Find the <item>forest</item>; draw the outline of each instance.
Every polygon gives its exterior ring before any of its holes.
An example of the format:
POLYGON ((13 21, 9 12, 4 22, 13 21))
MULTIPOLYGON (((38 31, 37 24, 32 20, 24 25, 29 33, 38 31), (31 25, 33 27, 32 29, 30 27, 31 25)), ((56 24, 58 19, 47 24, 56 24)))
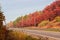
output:
POLYGON ((59 23, 60 25, 60 1, 54 1, 54 2, 47 6, 42 10, 30 13, 30 14, 23 16, 15 18, 17 19, 7 24, 7 26, 12 27, 40 27, 40 29, 42 25, 42 27, 45 26, 47 28, 49 28, 53 26, 53 28, 55 23, 57 26, 60 26, 59 23), (52 24, 53 24, 53 25, 52 26, 52 24))

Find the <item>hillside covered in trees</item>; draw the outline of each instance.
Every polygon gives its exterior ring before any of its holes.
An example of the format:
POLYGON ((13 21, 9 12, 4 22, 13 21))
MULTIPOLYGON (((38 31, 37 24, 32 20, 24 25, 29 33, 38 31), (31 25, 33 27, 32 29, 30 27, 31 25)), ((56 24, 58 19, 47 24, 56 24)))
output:
POLYGON ((44 28, 51 28, 51 27, 54 27, 55 28, 55 27, 60 27, 60 1, 54 1, 54 2, 47 6, 43 10, 40 11, 37 11, 30 14, 29 15, 21 16, 21 17, 17 17, 17 19, 12 22, 10 22, 9 24, 7 24, 9 26, 10 25, 10 27, 40 27, 41 28, 41 27, 44 27, 44 28), (11 25, 10 24, 11 24, 11 25))

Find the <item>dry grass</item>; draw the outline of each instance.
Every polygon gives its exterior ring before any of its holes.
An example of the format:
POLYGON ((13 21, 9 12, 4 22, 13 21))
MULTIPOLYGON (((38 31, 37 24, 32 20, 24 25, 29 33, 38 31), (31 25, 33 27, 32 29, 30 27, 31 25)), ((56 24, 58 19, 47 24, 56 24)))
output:
POLYGON ((18 31, 10 31, 12 30, 8 31, 8 34, 6 40, 40 40, 36 38, 34 38, 22 32, 18 31))

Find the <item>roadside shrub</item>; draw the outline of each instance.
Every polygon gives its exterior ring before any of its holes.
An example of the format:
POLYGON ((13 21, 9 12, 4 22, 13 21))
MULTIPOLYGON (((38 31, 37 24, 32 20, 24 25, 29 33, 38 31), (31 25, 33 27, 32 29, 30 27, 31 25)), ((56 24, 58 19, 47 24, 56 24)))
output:
POLYGON ((49 22, 49 20, 45 20, 43 21, 37 25, 41 27, 47 25, 49 22))
POLYGON ((55 17, 56 22, 60 22, 60 16, 56 16, 58 17, 55 17))

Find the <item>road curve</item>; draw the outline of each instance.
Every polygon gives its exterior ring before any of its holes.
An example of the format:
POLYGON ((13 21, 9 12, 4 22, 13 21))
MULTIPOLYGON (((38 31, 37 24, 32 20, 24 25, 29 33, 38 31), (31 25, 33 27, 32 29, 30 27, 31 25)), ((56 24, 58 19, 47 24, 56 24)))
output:
POLYGON ((16 30, 21 31, 28 34, 33 34, 39 36, 44 36, 48 37, 55 38, 60 40, 60 32, 55 32, 47 31, 37 30, 33 30, 21 28, 11 28, 8 30, 14 30, 15 31, 16 30))

